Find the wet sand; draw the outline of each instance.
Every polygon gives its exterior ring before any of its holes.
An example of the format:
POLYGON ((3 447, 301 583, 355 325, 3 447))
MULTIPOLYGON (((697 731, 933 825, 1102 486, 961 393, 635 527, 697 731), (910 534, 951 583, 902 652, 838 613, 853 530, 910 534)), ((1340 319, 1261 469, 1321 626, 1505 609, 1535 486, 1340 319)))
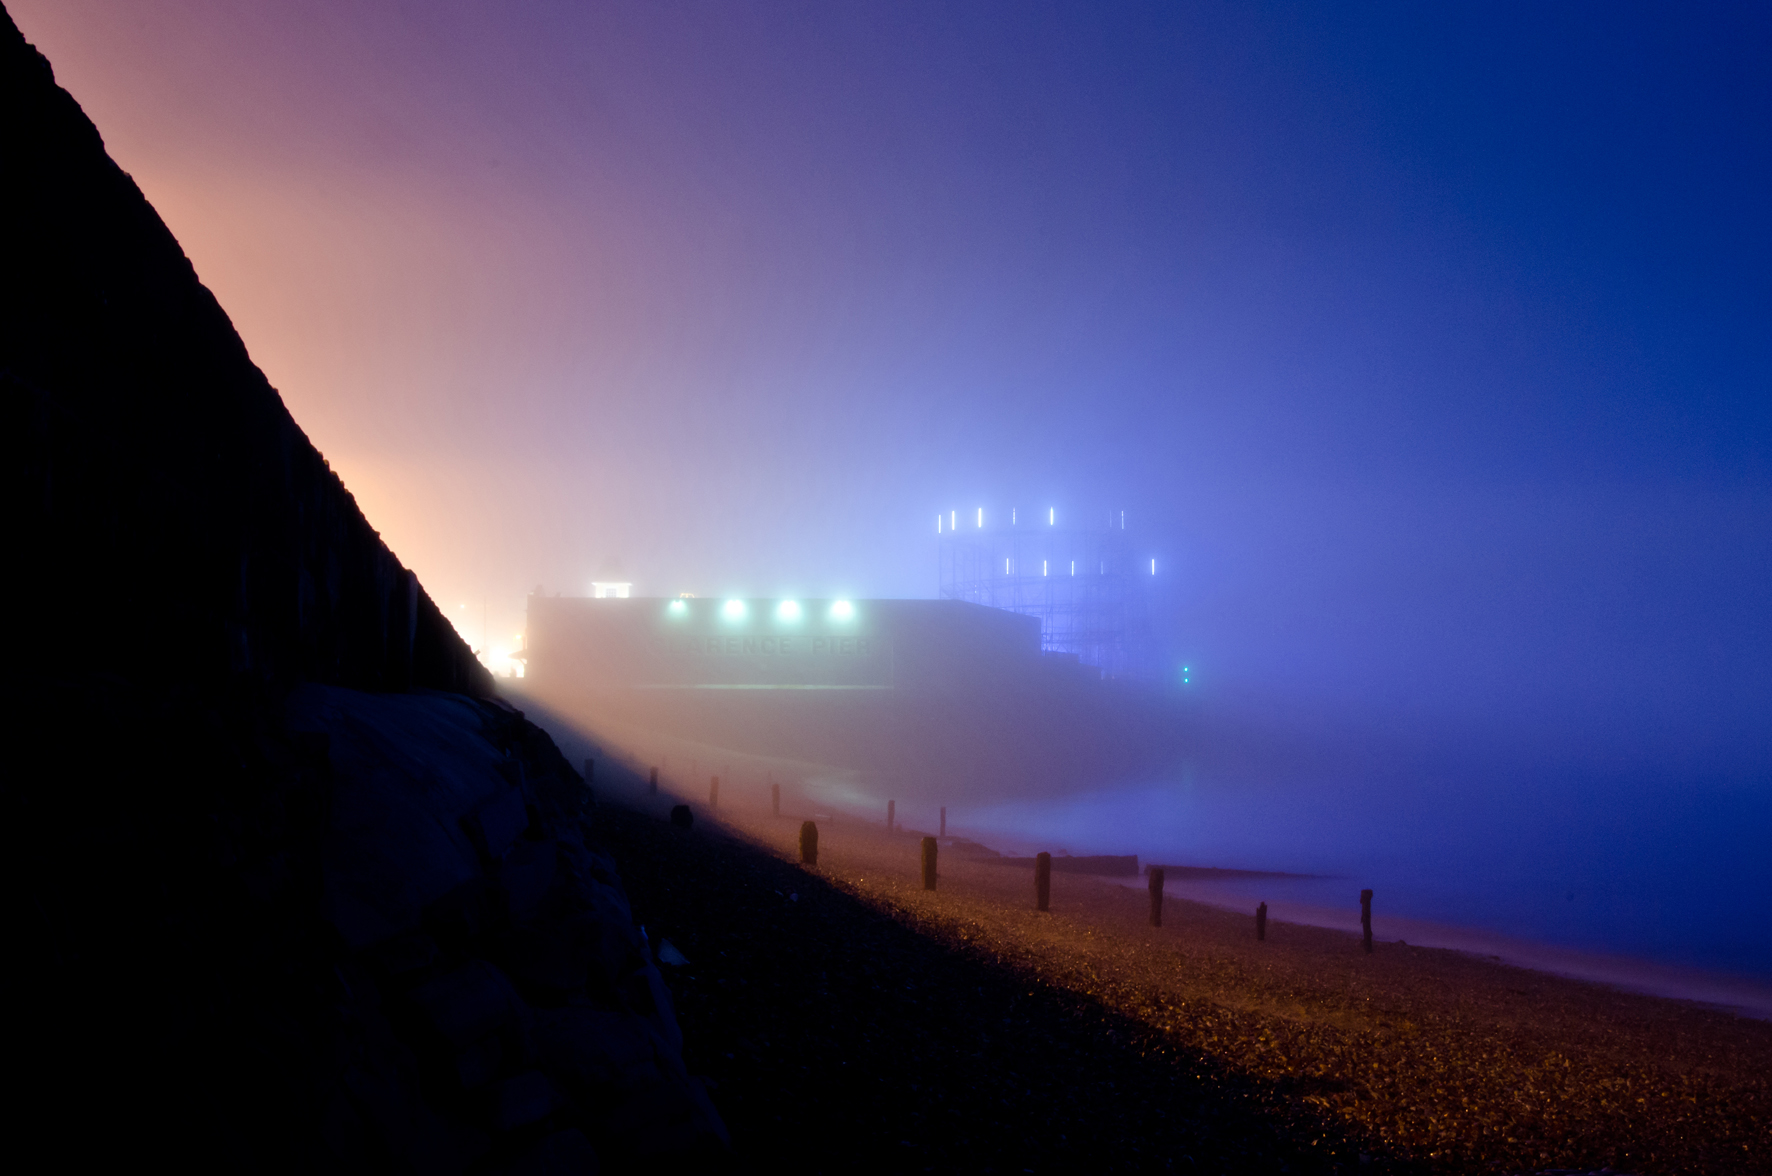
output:
MULTIPOLYGON (((1544 973, 1605 984, 1623 990, 1701 1003, 1764 1021, 1772 1021, 1772 983, 1712 971, 1521 939, 1486 930, 1391 914, 1385 911, 1382 895, 1376 905, 1375 934, 1383 940, 1424 947, 1445 948, 1544 973)), ((1293 923, 1359 933, 1359 913, 1352 899, 1357 885, 1350 881, 1345 888, 1350 901, 1339 908, 1278 899, 1269 902, 1270 917, 1293 923)), ((1167 894, 1248 917, 1258 899, 1247 894, 1255 887, 1241 887, 1245 893, 1235 893, 1221 885, 1184 880, 1167 882, 1167 894)), ((1120 880, 1122 884, 1143 888, 1143 880, 1120 880)))
POLYGON ((1034 912, 1031 874, 943 852, 938 891, 920 889, 917 835, 846 821, 821 823, 819 867, 797 865, 798 818, 731 806, 687 836, 661 835, 662 799, 609 822, 629 843, 615 848, 642 921, 648 912, 692 962, 673 973, 689 1037, 749 1044, 704 1056, 743 1155, 788 1159, 780 1131, 804 1130, 815 1109, 783 1116, 783 1103, 819 1108, 863 1133, 897 1130, 903 1150, 884 1170, 1386 1170, 1525 1172, 1561 1168, 1654 1172, 1761 1172, 1772 1158, 1772 1025, 1705 1007, 1532 972, 1457 952, 1381 942, 1370 957, 1345 932, 1276 921, 1258 944, 1252 918, 1169 896, 1160 929, 1148 926, 1146 895, 1109 880, 1054 873, 1050 913, 1034 912), (858 1121, 828 1056, 887 1077, 858 1121), (773 1114, 758 1115, 755 1082, 764 1075, 781 1090, 773 1114), (718 898, 694 890, 739 875, 753 881, 718 898), (810 1050, 826 1065, 784 1069, 781 1056, 810 1050), (850 938, 895 945, 882 953, 859 949, 850 938), (965 1128, 947 1120, 953 1107, 970 1107, 965 1128), (980 1103, 977 1086, 1014 1087, 980 1103), (811 940, 792 929, 809 918, 818 926, 811 940), (817 968, 817 984, 791 978, 817 968))

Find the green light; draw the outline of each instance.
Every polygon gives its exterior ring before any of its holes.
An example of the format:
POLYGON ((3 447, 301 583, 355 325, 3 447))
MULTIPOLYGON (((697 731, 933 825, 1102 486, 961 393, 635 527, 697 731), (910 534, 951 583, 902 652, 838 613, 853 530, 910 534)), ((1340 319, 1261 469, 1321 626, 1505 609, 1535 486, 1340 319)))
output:
POLYGON ((737 621, 743 619, 746 614, 746 606, 742 600, 733 599, 725 602, 721 610, 723 618, 729 621, 737 621))
POLYGON ((853 619, 855 612, 853 604, 846 600, 838 600, 832 604, 829 613, 831 619, 838 621, 848 621, 853 619))
POLYGON ((671 601, 667 606, 667 611, 670 615, 679 617, 687 614, 687 605, 685 601, 679 599, 671 601))
POLYGON ((802 610, 798 602, 790 600, 784 600, 777 605, 776 612, 777 619, 787 622, 795 622, 801 618, 802 610))

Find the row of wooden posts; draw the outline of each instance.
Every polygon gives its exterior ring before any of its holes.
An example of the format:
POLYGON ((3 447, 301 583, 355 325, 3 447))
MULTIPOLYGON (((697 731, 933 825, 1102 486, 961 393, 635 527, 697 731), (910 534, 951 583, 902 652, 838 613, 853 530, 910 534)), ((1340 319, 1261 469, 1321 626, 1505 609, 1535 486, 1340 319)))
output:
MULTIPOLYGON (((718 809, 721 776, 715 775, 709 778, 709 805, 711 809, 718 809)), ((771 778, 770 787, 772 815, 780 817, 781 786, 771 778)), ((655 765, 649 769, 648 794, 657 794, 659 782, 659 768, 655 765)), ((887 806, 887 830, 892 831, 897 829, 895 809, 896 800, 889 800, 887 806)), ((941 806, 939 812, 939 836, 946 837, 946 806, 941 806)), ((588 791, 592 778, 593 760, 588 757, 585 761, 584 776, 588 791)))
MULTIPOLYGON (((1034 870, 1036 911, 1049 911, 1050 900, 1051 854, 1043 851, 1036 855, 1034 870)), ((920 860, 923 890, 936 891, 938 843, 937 837, 926 836, 921 839, 920 860)), ((1148 873, 1149 921, 1151 926, 1160 928, 1163 902, 1164 872, 1161 867, 1151 867, 1148 873)), ((800 838, 801 859, 804 864, 816 865, 818 856, 818 832, 815 822, 808 820, 802 823, 800 838)), ((1369 954, 1373 952, 1371 916, 1372 889, 1361 889, 1362 950, 1369 954)), ((1256 939, 1265 941, 1268 913, 1268 905, 1263 901, 1255 908, 1256 939)), ((720 776, 711 776, 710 781, 709 808, 718 808, 720 776)), ((771 809, 774 816, 780 816, 780 785, 771 781, 771 809)), ((894 799, 887 802, 887 828, 889 832, 897 829, 894 799)), ((656 794, 658 787, 658 767, 650 769, 649 792, 656 794)), ((584 776, 588 792, 593 775, 593 760, 586 758, 584 776)), ((946 836, 946 806, 940 806, 940 836, 946 836)))
MULTIPOLYGON (((710 776, 709 787, 709 805, 711 809, 718 809, 721 776, 710 776)), ((770 786, 772 816, 780 817, 781 786, 771 779, 770 786)), ((887 829, 894 832, 897 828, 895 800, 889 800, 887 806, 887 829)), ((649 770, 648 792, 655 795, 658 791, 659 767, 653 766, 649 770)), ((946 806, 941 806, 939 812, 939 836, 946 837, 946 806)), ((593 760, 588 757, 585 761, 584 777, 588 791, 592 779, 593 760)))
MULTIPOLYGON (((709 805, 711 809, 717 809, 719 804, 720 775, 710 776, 709 789, 709 805)), ((771 781, 770 786, 772 815, 780 816, 780 784, 771 781)), ((648 792, 655 795, 658 791, 658 782, 659 768, 651 767, 649 777, 648 792)), ((587 774, 590 761, 587 760, 587 774)))
MULTIPOLYGON (((714 775, 709 778, 709 807, 717 810, 719 800, 720 776, 714 775)), ((772 815, 780 817, 780 785, 771 778, 770 785, 772 815)), ((652 766, 649 773, 648 790, 649 794, 658 794, 659 766, 652 766)), ((895 816, 896 801, 889 799, 887 807, 887 831, 895 831, 897 827, 895 816)), ((941 805, 939 821, 939 836, 946 837, 946 807, 941 805)), ((585 778, 588 789, 591 780, 592 760, 586 758, 585 778)), ((695 764, 693 760, 691 771, 693 776, 695 764)))
MULTIPOLYGON (((1035 856, 1034 873, 1036 911, 1050 910, 1051 870, 1051 853, 1041 852, 1035 856)), ((921 840, 920 857, 922 887, 929 892, 937 889, 938 838, 925 835, 921 840)), ((1148 875, 1149 921, 1152 927, 1161 927, 1165 874, 1161 867, 1151 867, 1148 875)), ((805 820, 800 829, 800 851, 803 864, 816 866, 818 861, 818 831, 815 821, 805 820)), ((1361 890, 1362 945, 1365 953, 1372 953, 1371 912, 1372 890, 1361 890)), ((1266 934, 1268 907, 1264 900, 1255 908, 1256 938, 1264 942, 1266 934)))
MULTIPOLYGON (((933 836, 923 836, 920 845, 921 878, 923 889, 933 891, 937 889, 938 863, 938 839, 933 836)), ((800 851, 803 864, 816 866, 818 861, 818 830, 815 821, 807 820, 802 822, 800 833, 800 851)))

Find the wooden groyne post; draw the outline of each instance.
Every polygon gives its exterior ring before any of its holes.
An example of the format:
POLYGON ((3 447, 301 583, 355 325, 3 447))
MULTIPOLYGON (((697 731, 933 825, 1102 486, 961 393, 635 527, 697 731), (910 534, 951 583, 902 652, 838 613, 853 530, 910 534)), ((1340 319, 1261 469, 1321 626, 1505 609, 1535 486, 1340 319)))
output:
POLYGON ((658 791, 658 782, 659 768, 654 765, 650 770, 648 789, 649 794, 656 794, 658 791))
POLYGON ((720 779, 719 775, 710 777, 710 808, 714 809, 718 807, 718 800, 720 779))
POLYGON ((921 839, 921 869, 923 890, 934 891, 937 887, 937 838, 930 836, 926 836, 921 839))
POLYGON ((818 831, 816 825, 813 821, 807 820, 802 823, 800 834, 800 850, 802 863, 806 865, 817 865, 818 855, 818 831))
POLYGON ((887 816, 886 823, 888 832, 894 831, 896 827, 895 822, 895 801, 889 799, 887 807, 887 816))
POLYGON ((1256 933, 1258 941, 1265 941, 1268 908, 1265 901, 1259 904, 1255 912, 1256 926, 1256 933))
POLYGON ((940 807, 939 832, 939 836, 945 837, 946 813, 946 806, 940 807))
POLYGON ((771 782, 771 795, 772 815, 776 817, 780 817, 780 788, 779 784, 771 782))
POLYGON ((1149 870, 1148 888, 1149 892, 1149 922, 1152 927, 1161 927, 1164 878, 1164 872, 1162 868, 1153 866, 1149 870))
POLYGON ((1051 853, 1041 852, 1035 858, 1036 911, 1048 911, 1050 899, 1051 853))
POLYGON ((1371 919, 1371 906, 1373 895, 1372 889, 1364 889, 1360 892, 1361 906, 1361 921, 1363 936, 1363 950, 1368 954, 1372 953, 1373 949, 1371 919))

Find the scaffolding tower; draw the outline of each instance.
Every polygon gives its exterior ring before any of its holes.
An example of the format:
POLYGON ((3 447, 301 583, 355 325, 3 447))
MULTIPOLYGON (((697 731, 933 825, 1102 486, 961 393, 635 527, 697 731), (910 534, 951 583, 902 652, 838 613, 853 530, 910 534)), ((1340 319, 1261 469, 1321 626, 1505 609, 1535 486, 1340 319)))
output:
POLYGON ((1013 510, 1006 524, 989 524, 981 509, 970 516, 953 510, 937 518, 940 596, 1039 617, 1044 651, 1074 657, 1082 664, 1097 667, 1106 678, 1145 678, 1156 672, 1150 603, 1156 575, 1155 561, 1140 554, 1119 513, 1104 517, 1104 526, 1059 528, 1053 512, 1035 522, 1021 523, 1013 510))

